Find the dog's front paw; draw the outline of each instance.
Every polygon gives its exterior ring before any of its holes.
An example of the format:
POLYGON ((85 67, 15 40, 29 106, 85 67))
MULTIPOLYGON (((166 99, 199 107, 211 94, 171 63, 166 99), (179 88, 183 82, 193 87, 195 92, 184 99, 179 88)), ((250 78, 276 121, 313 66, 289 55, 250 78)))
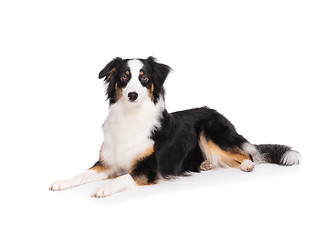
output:
POLYGON ((106 197, 112 195, 113 191, 110 191, 112 190, 104 186, 102 186, 95 190, 96 191, 92 193, 91 197, 98 198, 106 197))
POLYGON ((71 181, 65 180, 61 180, 59 181, 55 181, 49 188, 49 190, 54 191, 56 191, 68 189, 74 187, 71 181))
POLYGON ((112 195, 112 194, 120 192, 128 189, 132 189, 136 187, 137 185, 134 180, 132 176, 129 174, 125 174, 127 175, 124 175, 112 180, 112 181, 98 188, 91 196, 96 198, 100 198, 112 195))

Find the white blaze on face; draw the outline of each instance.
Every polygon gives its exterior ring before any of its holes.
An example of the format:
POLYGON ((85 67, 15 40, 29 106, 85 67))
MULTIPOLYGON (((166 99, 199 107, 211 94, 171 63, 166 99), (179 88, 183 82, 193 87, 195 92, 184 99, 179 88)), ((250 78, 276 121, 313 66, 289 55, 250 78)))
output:
POLYGON ((130 67, 131 78, 123 91, 123 97, 125 101, 129 101, 128 94, 132 92, 136 92, 138 95, 138 97, 136 101, 135 101, 131 103, 140 102, 144 99, 144 97, 148 96, 147 91, 147 89, 143 86, 142 85, 139 80, 139 75, 140 71, 143 67, 143 63, 139 60, 129 60, 128 63, 129 69, 130 67))

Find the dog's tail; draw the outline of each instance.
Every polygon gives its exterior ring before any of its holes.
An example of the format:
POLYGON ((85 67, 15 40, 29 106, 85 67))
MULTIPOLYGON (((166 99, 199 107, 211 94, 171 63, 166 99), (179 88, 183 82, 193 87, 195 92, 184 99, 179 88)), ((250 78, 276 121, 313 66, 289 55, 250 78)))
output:
POLYGON ((291 147, 285 145, 271 144, 254 145, 246 142, 247 143, 243 143, 242 147, 243 151, 252 156, 253 161, 258 164, 259 163, 274 163, 276 164, 289 166, 299 164, 300 158, 301 157, 299 153, 291 148, 291 147))

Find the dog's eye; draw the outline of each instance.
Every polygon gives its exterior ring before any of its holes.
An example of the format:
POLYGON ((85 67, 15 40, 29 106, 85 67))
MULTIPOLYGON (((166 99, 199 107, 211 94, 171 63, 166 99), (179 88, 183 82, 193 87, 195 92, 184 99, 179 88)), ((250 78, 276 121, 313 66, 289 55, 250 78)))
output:
POLYGON ((124 81, 126 81, 128 77, 126 76, 128 75, 124 74, 121 76, 121 80, 124 81))
POLYGON ((144 75, 141 77, 141 81, 145 83, 148 82, 149 79, 148 78, 146 75, 144 75))

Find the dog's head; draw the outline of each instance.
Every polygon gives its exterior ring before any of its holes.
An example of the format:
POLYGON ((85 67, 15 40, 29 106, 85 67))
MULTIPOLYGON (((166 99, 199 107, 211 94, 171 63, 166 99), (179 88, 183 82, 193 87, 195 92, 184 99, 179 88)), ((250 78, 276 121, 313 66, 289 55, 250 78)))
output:
POLYGON ((107 64, 103 70, 99 74, 99 78, 105 78, 105 82, 107 85, 107 97, 111 105, 112 104, 121 101, 131 104, 141 103, 146 98, 150 99, 155 105, 159 99, 164 97, 164 90, 163 85, 166 78, 171 69, 169 66, 157 62, 155 58, 149 57, 146 59, 124 59, 117 57, 107 64))

